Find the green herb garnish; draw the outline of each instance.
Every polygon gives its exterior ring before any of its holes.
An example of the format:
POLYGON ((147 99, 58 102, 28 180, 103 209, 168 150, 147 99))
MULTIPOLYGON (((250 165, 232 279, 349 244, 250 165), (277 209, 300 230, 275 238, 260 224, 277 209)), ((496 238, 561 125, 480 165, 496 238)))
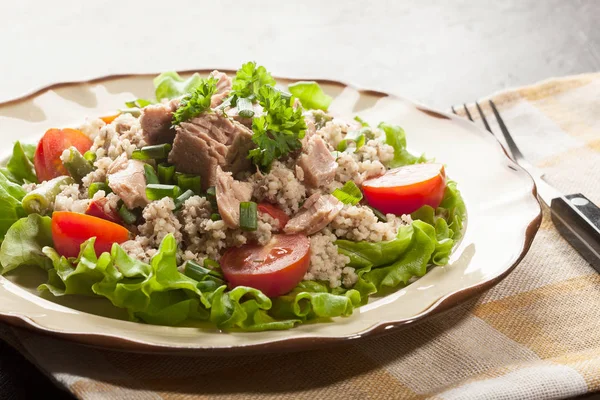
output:
POLYGON ((264 171, 268 171, 274 161, 301 147, 301 139, 305 136, 306 126, 301 107, 296 108, 292 107, 291 98, 284 98, 280 91, 270 86, 264 86, 259 90, 258 99, 265 112, 264 116, 254 118, 252 128, 253 132, 252 141, 258 146, 249 152, 249 158, 264 171))
POLYGON ((212 95, 216 92, 217 79, 210 77, 208 79, 203 79, 199 86, 191 93, 185 96, 181 101, 180 106, 173 114, 172 125, 178 125, 182 122, 187 121, 199 115, 210 108, 212 95))

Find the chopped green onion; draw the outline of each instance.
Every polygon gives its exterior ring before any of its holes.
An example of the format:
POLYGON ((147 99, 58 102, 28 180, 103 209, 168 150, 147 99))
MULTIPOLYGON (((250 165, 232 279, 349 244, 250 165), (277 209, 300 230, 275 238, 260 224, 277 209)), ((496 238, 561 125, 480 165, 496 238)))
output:
POLYGON ((332 195, 345 204, 349 204, 354 205, 358 204, 362 199, 363 195, 360 189, 353 181, 347 181, 341 189, 335 189, 332 193, 332 195))
POLYGON ((140 108, 129 108, 127 109, 123 109, 117 110, 122 114, 129 114, 137 118, 141 116, 141 112, 140 108))
POLYGON ((351 131, 347 133, 345 137, 337 146, 337 150, 343 152, 348 148, 349 142, 354 142, 356 145, 356 149, 360 149, 365 143, 367 138, 372 138, 372 132, 370 128, 362 128, 355 131, 351 131))
POLYGON ((63 164, 66 169, 71 177, 78 183, 82 183, 82 178, 84 177, 94 170, 91 162, 84 158, 84 157, 78 150, 78 149, 72 146, 68 149, 69 155, 68 159, 64 160, 63 164))
POLYGON ((152 201, 161 199, 165 197, 170 197, 174 199, 181 195, 181 189, 177 186, 173 185, 155 184, 148 184, 146 187, 146 195, 148 199, 152 201))
POLYGON ((220 214, 216 213, 212 213, 210 217, 210 218, 212 221, 216 221, 221 220, 221 218, 220 214))
POLYGON ((379 221, 383 222, 387 222, 387 217, 380 211, 373 207, 369 206, 366 206, 371 209, 379 221))
POLYGON ((87 150, 83 155, 84 158, 91 163, 95 162, 97 157, 96 153, 90 150, 87 150))
POLYGON ((167 158, 172 146, 169 144, 162 144, 158 145, 145 146, 138 150, 133 151, 132 156, 133 159, 143 160, 156 159, 165 159, 167 158))
POLYGON ((355 116, 354 119, 355 121, 359 122, 362 126, 363 127, 369 127, 370 125, 360 117, 359 116, 355 116))
POLYGON ((255 231, 257 228, 258 219, 257 212, 257 204, 254 202, 240 202, 240 228, 245 231, 255 231))
POLYGON ((213 211, 216 211, 218 208, 218 206, 216 198, 216 188, 214 187, 209 187, 206 192, 206 197, 209 201, 211 205, 213 211))
POLYGON ((111 192, 111 190, 109 186, 104 182, 93 182, 95 183, 91 183, 88 189, 88 197, 91 198, 99 191, 102 190, 107 194, 111 192))
POLYGON ((238 115, 241 117, 246 118, 252 118, 255 114, 252 103, 248 98, 239 98, 237 102, 238 115))
MULTIPOLYGON (((214 270, 208 267, 205 261, 205 267, 195 262, 190 260, 185 263, 184 268, 184 275, 188 276, 188 277, 200 282, 206 280, 213 280, 222 281, 222 275, 219 270, 214 270)), ((216 262, 212 260, 211 261, 216 262)))
POLYGON ((147 184, 160 184, 159 179, 154 169, 151 165, 147 164, 144 164, 144 170, 147 184))
POLYGON ((186 190, 186 191, 175 199, 175 211, 179 210, 188 199, 195 195, 195 193, 191 190, 186 190))
POLYGON ((173 176, 174 178, 175 170, 175 166, 167 163, 163 163, 159 164, 157 169, 159 181, 164 184, 170 184, 174 183, 173 176))
POLYGON ((199 176, 186 174, 182 174, 177 177, 177 185, 183 190, 192 190, 196 194, 201 194, 201 177, 199 176))
POLYGON ((215 260, 209 258, 205 258, 203 262, 203 266, 211 270, 210 274, 214 276, 221 277, 223 276, 221 272, 220 271, 220 264, 215 260))
POLYGON ((134 212, 130 210, 123 204, 119 209, 118 212, 120 216, 125 223, 130 225, 135 223, 138 219, 138 215, 134 212))

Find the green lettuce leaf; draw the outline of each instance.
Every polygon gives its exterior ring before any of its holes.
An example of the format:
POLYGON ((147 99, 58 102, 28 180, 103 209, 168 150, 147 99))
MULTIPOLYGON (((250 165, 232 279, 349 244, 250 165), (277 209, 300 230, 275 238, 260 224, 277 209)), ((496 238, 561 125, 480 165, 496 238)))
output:
POLYGON ((177 74, 179 73, 172 71, 161 73, 161 74, 154 78, 153 82, 155 87, 155 95, 158 102, 164 99, 170 99, 184 95, 193 91, 202 84, 203 80, 197 72, 185 80, 177 74))
POLYGON ((17 183, 23 184, 21 183, 31 182, 36 183, 38 182, 34 166, 32 160, 31 149, 32 149, 31 145, 23 146, 18 140, 14 145, 12 155, 6 166, 6 168, 11 175, 15 179, 17 183))
POLYGON ((411 278, 423 276, 427 270, 427 266, 436 248, 436 240, 435 229, 430 225, 421 221, 414 221, 412 225, 413 232, 410 244, 404 253, 395 262, 388 266, 377 268, 373 268, 362 275, 362 279, 372 284, 379 292, 383 287, 392 288, 396 287, 401 284, 406 285, 411 278))
POLYGON ((376 267, 392 263, 405 251, 411 242, 413 232, 413 228, 409 225, 400 227, 395 239, 388 241, 376 242, 378 243, 362 241, 357 242, 346 240, 338 240, 334 243, 338 246, 338 252, 347 256, 350 258, 349 266, 359 269, 369 267, 376 267))
POLYGON ((24 210, 21 202, 26 192, 20 185, 15 183, 5 176, 4 174, 0 173, 0 241, 4 240, 6 234, 13 224, 27 215, 24 210))
POLYGON ((0 248, 0 273, 3 274, 22 265, 35 265, 47 270, 52 268, 52 261, 43 254, 42 247, 53 245, 51 230, 51 219, 48 217, 43 217, 37 214, 32 214, 25 218, 19 219, 8 230, 0 248))
POLYGON ((353 289, 333 294, 326 284, 313 281, 303 281, 291 292, 283 296, 278 297, 273 300, 273 308, 271 313, 279 318, 295 318, 303 321, 320 318, 328 318, 351 315, 355 307, 358 307, 361 303, 361 297, 359 292, 353 289))
POLYGON ((400 126, 389 124, 382 122, 377 126, 385 132, 385 143, 393 147, 394 149, 394 158, 385 165, 389 168, 397 168, 406 165, 418 163, 427 161, 424 156, 417 157, 411 154, 407 149, 406 137, 405 132, 400 126))
POLYGON ((327 112, 329 106, 333 100, 332 97, 325 94, 317 82, 311 81, 300 81, 287 86, 291 94, 299 99, 303 106, 308 109, 319 109, 327 112))

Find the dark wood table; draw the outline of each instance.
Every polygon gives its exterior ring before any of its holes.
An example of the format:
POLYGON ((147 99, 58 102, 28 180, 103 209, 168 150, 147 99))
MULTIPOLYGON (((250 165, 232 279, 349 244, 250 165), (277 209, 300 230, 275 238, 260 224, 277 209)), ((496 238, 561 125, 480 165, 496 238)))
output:
MULTIPOLYGON (((502 89, 529 84, 552 77, 600 70, 600 0, 410 1, 362 1, 328 2, 309 0, 300 2, 260 1, 236 6, 232 3, 181 1, 174 7, 163 2, 151 3, 109 1, 79 2, 61 6, 55 2, 0 2, 0 14, 5 22, 0 25, 0 46, 2 53, 0 84, 0 102, 54 82, 81 79, 114 73, 139 72, 210 67, 235 68, 249 58, 269 67, 276 74, 339 79, 375 89, 393 92, 444 109, 453 104, 468 102, 502 89), (198 31, 215 37, 214 46, 206 46, 198 31), (207 14, 220 15, 224 18, 205 18, 207 14)), ((51 381, 5 343, 0 343, 0 399, 70 397, 54 387, 51 381)))

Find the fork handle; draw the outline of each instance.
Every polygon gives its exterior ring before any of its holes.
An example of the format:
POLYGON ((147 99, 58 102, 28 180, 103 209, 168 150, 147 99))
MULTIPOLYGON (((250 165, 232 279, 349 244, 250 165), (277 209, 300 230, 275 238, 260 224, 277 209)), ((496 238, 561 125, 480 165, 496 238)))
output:
POLYGON ((582 194, 578 193, 563 196, 552 199, 550 208, 552 220, 554 224, 565 239, 600 273, 600 208, 582 194))

